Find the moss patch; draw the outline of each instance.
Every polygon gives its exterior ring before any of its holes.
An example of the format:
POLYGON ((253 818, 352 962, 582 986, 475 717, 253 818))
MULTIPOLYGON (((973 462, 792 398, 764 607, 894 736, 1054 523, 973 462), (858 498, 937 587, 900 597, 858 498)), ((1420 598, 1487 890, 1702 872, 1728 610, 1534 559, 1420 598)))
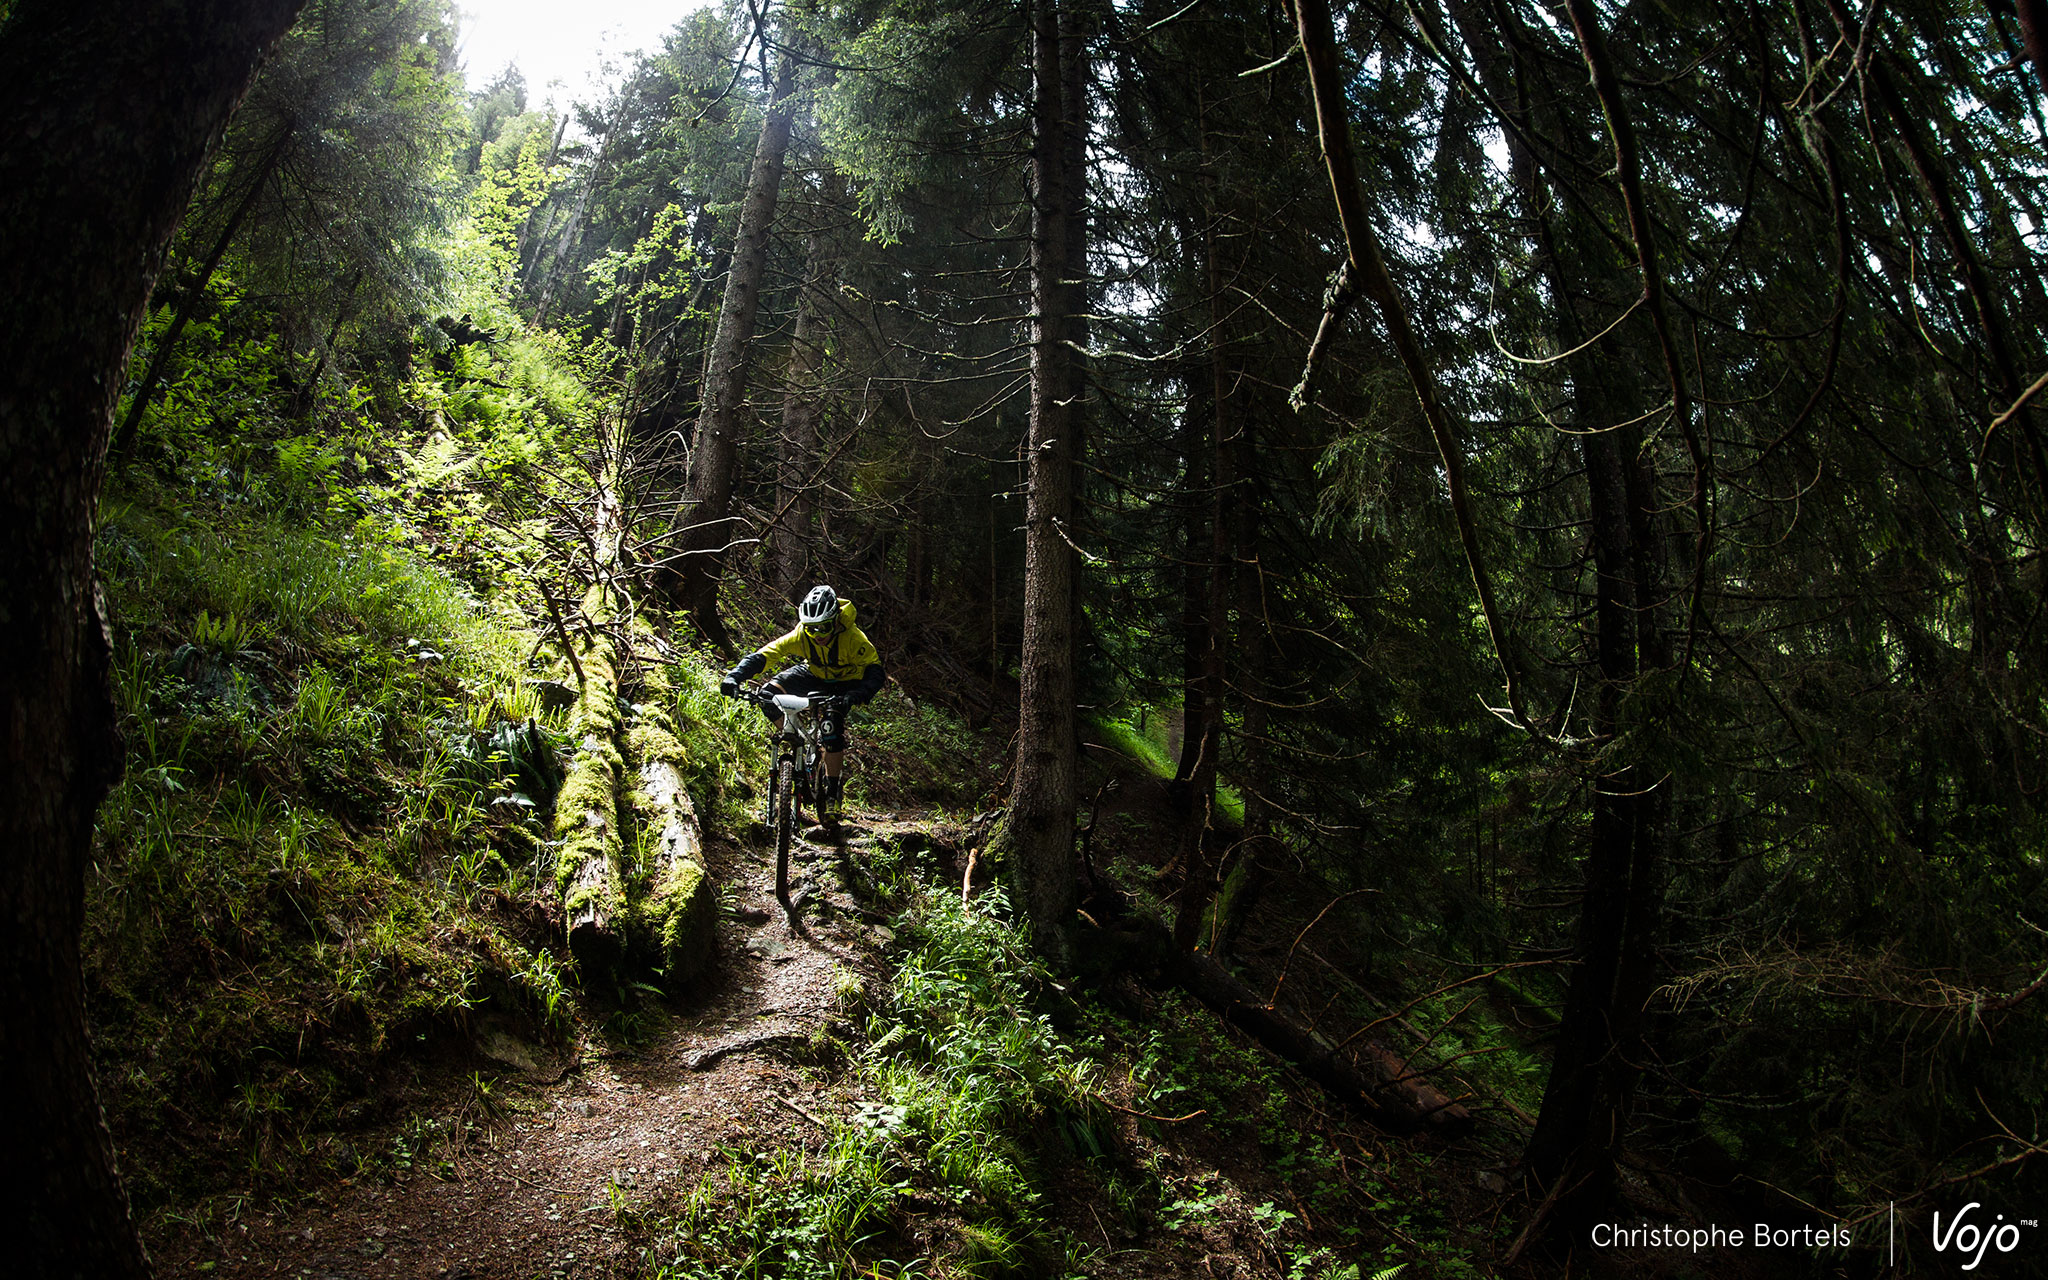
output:
POLYGON ((715 893, 704 862, 697 813, 683 782, 688 757, 668 710, 674 701, 666 669, 656 666, 645 673, 643 695, 626 736, 627 750, 638 784, 633 793, 633 813, 644 834, 640 846, 649 883, 633 917, 634 938, 670 985, 690 979, 710 963, 715 939, 715 893))
MULTIPOLYGON (((554 831, 559 842, 555 880, 562 899, 571 950, 586 971, 601 972, 615 967, 624 949, 620 931, 626 904, 622 870, 622 828, 619 798, 623 790, 626 764, 617 744, 621 721, 618 696, 618 659, 611 637, 601 629, 578 643, 583 685, 571 718, 571 731, 579 744, 557 801, 554 831)), ((596 588, 585 609, 600 628, 607 618, 607 598, 596 588)))

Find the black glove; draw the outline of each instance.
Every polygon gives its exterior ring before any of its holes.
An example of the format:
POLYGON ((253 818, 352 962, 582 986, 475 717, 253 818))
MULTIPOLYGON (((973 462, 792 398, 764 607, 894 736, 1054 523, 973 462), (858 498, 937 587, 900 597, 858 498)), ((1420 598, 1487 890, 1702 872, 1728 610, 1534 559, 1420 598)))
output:
POLYGON ((738 695, 739 683, 733 676, 728 675, 720 682, 720 693, 727 698, 733 698, 738 695))

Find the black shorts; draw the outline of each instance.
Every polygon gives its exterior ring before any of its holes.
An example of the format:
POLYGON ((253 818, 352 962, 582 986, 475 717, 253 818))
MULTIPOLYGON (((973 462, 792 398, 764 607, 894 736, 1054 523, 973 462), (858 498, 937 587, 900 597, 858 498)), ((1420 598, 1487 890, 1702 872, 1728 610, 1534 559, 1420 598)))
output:
MULTIPOLYGON (((769 678, 768 686, 793 695, 812 697, 850 697, 856 695, 862 686, 859 680, 837 681, 826 680, 812 674, 807 664, 797 663, 769 678)), ((822 745, 827 750, 840 751, 845 748, 844 727, 845 705, 835 700, 826 703, 822 709, 822 745)))

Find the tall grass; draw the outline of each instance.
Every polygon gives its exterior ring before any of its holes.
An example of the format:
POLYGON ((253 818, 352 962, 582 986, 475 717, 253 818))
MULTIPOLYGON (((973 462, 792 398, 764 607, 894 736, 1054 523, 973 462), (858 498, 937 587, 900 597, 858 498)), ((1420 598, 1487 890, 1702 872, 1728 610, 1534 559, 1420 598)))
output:
POLYGON ((485 882, 516 892, 535 840, 519 823, 494 817, 487 804, 508 783, 476 727, 534 704, 526 660, 531 633, 368 524, 336 531, 294 527, 292 513, 134 503, 104 512, 100 545, 118 632, 113 680, 130 766, 100 810, 85 922, 88 984, 110 1115, 122 1143, 141 1148, 132 1189, 144 1211, 230 1186, 263 1191, 317 1170, 357 1172, 332 1132, 340 1106, 366 1092, 385 1048, 458 1027, 489 992, 538 1026, 564 1026, 571 999, 553 962, 476 905, 485 882), (189 1129, 243 1143, 238 1161, 189 1129))
POLYGON ((371 522, 340 533, 251 519, 219 528, 132 506, 114 508, 103 523, 101 559, 107 566, 117 620, 169 625, 187 637, 225 632, 238 640, 230 649, 265 640, 311 649, 347 635, 378 646, 431 636, 439 646, 432 650, 469 675, 516 671, 523 665, 522 626, 508 627, 504 616, 479 604, 447 576, 398 547, 371 522))

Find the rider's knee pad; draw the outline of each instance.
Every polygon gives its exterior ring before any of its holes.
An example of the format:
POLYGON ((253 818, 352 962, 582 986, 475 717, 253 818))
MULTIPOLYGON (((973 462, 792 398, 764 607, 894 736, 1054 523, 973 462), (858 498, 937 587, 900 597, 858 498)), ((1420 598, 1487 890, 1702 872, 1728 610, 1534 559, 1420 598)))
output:
POLYGON ((838 732, 831 732, 822 736, 821 743, 825 750, 837 752, 845 749, 846 742, 843 730, 838 732))

